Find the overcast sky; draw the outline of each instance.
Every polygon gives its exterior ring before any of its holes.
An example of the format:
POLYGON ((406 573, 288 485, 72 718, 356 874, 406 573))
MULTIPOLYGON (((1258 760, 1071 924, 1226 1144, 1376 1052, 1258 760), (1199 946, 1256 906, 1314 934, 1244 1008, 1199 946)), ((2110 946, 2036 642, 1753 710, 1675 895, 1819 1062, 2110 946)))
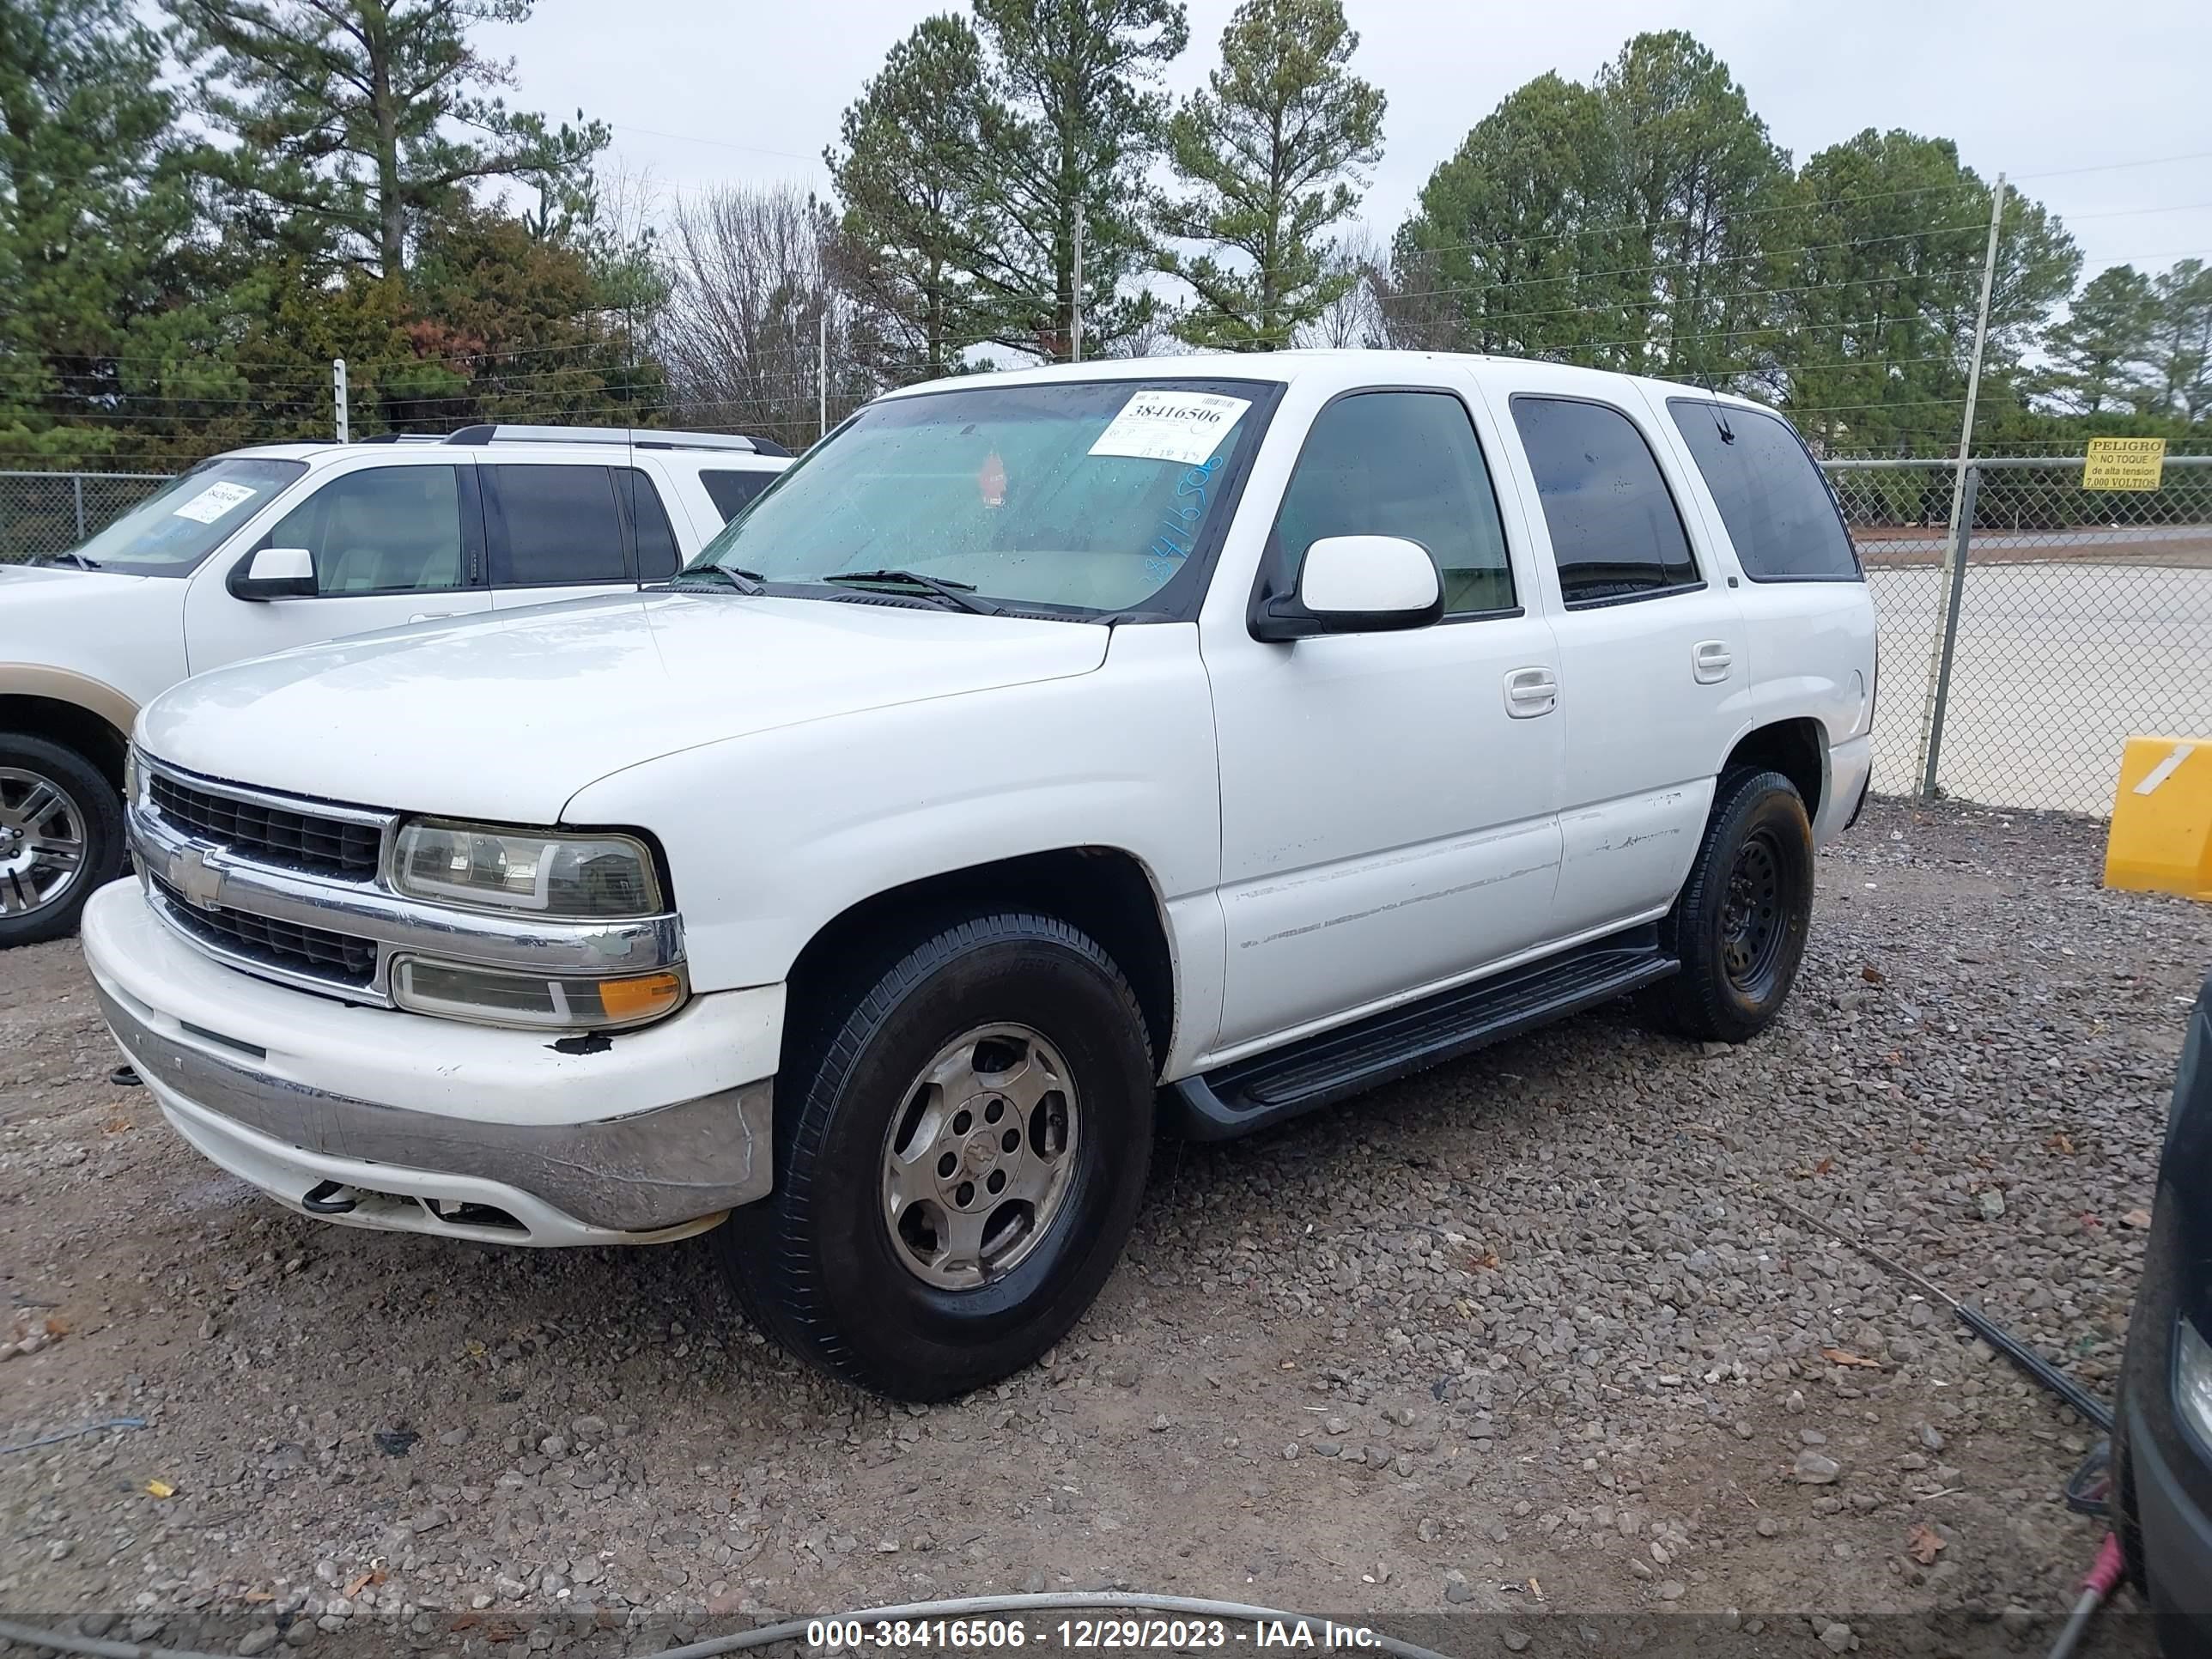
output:
MULTIPOLYGON (((1671 4, 1549 0, 1346 0, 1361 40, 1354 68, 1387 92, 1386 150, 1362 214, 1387 240, 1435 164, 1511 88, 1548 70, 1583 80, 1638 30, 1686 27, 1727 61, 1777 141, 1797 161, 1869 125, 1951 137, 1984 177, 2002 170, 2062 215, 2084 252, 2088 272, 2118 262, 2158 269, 2181 257, 2212 258, 2212 6, 2204 0, 1871 0, 1816 8, 1800 0, 1680 0, 1671 4)), ((515 104, 566 117, 579 109, 613 125, 617 161, 647 172, 663 192, 696 191, 725 181, 790 180, 827 193, 821 150, 835 137, 838 116, 892 44, 928 13, 966 6, 940 0, 541 0, 530 21, 488 32, 516 61, 515 104)), ((1177 93, 1198 84, 1212 64, 1234 0, 1189 0, 1192 42, 1167 79, 1177 93)))

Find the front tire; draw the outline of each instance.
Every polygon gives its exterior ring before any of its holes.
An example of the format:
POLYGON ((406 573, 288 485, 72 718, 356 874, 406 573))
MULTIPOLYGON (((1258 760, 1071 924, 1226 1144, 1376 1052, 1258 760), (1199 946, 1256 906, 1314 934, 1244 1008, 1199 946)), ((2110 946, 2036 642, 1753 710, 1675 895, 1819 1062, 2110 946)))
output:
POLYGON ((776 1085, 777 1188, 769 1199, 738 1210, 714 1237, 747 1312, 784 1346, 834 1376, 895 1398, 926 1402, 969 1392, 1027 1365, 1062 1337, 1097 1297, 1133 1228, 1151 1153, 1154 1085, 1142 1018, 1125 978, 1097 944, 1062 921, 1029 913, 995 913, 958 921, 923 938, 871 981, 826 996, 814 1042, 799 1039, 776 1085))
POLYGON ((121 803, 115 788, 82 754, 46 738, 0 732, 0 948, 55 939, 74 932, 89 894, 120 872, 125 842, 121 803))
POLYGON ((1691 873, 1661 929, 1662 944, 1681 962, 1681 972, 1655 987, 1647 1002, 1656 1023, 1681 1036, 1735 1043, 1754 1037, 1777 1017, 1795 981, 1808 933, 1814 887, 1814 854, 1808 816, 1796 786, 1778 771, 1744 771, 1723 775, 1691 873))

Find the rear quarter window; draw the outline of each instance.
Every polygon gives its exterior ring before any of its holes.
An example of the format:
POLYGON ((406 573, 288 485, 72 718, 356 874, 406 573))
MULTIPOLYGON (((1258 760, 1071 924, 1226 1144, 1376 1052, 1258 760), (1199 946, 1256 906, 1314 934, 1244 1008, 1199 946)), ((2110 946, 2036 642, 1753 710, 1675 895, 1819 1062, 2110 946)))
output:
POLYGON ((1794 428, 1779 417, 1738 406, 1687 398, 1669 399, 1668 409, 1715 501, 1746 576, 1755 581, 1863 580, 1862 567, 1826 480, 1794 428))
POLYGON ((779 475, 775 471, 765 470, 702 470, 698 477, 725 523, 743 509, 779 475))

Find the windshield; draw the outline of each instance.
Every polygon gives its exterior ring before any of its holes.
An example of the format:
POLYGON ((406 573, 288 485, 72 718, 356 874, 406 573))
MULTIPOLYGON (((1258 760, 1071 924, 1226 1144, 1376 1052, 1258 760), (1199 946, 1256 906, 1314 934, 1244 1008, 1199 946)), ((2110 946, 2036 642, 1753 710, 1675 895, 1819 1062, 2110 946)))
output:
POLYGON ((853 573, 910 573, 996 604, 1097 616, 1152 606, 1218 526, 1229 478, 1263 423, 1268 387, 1250 382, 1165 379, 974 387, 889 400, 866 408, 726 526, 693 563, 750 574, 778 590, 853 573))
POLYGON ((212 460, 171 481, 72 550, 76 558, 100 568, 131 574, 186 575, 250 515, 307 470, 302 462, 276 459, 233 458, 212 460))

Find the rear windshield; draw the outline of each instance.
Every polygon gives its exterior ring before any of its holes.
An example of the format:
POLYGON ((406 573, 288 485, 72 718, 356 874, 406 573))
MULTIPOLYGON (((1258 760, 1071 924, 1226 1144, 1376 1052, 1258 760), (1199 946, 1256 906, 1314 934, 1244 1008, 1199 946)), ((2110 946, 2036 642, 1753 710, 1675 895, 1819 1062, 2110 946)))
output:
POLYGON ((129 574, 176 576, 188 574, 234 530, 307 470, 304 462, 286 459, 233 457, 213 459, 173 479, 72 550, 78 559, 95 568, 129 574))
POLYGON ((1795 430, 1778 417, 1737 406, 1692 398, 1674 398, 1668 405, 1717 504, 1745 574, 1753 580, 1862 580, 1861 566, 1826 483, 1795 430))

